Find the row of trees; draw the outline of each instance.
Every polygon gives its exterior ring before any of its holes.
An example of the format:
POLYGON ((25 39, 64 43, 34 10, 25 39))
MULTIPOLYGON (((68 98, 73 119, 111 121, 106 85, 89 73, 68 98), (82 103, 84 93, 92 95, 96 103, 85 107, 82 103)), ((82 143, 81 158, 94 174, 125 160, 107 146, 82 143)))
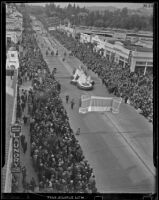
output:
POLYGON ((46 4, 46 6, 44 7, 32 7, 30 10, 31 13, 37 15, 41 15, 42 13, 47 17, 58 17, 63 24, 66 19, 67 19, 72 23, 70 24, 88 26, 102 27, 119 28, 129 29, 148 30, 152 30, 153 24, 153 16, 142 16, 135 14, 131 15, 130 16, 129 11, 126 7, 121 10, 119 9, 113 12, 108 11, 110 10, 105 10, 104 14, 99 12, 100 11, 89 12, 85 7, 81 8, 79 6, 68 4, 68 6, 64 8, 61 8, 53 3, 49 3, 51 4, 46 4))
POLYGON ((104 12, 104 15, 100 14, 99 11, 93 12, 92 12, 85 18, 85 22, 84 20, 86 26, 92 26, 103 27, 118 28, 131 29, 148 30, 152 30, 153 24, 153 19, 151 15, 151 17, 145 16, 140 16, 136 14, 132 15, 129 14, 127 8, 123 8, 122 10, 117 10, 113 12, 107 11, 104 12))

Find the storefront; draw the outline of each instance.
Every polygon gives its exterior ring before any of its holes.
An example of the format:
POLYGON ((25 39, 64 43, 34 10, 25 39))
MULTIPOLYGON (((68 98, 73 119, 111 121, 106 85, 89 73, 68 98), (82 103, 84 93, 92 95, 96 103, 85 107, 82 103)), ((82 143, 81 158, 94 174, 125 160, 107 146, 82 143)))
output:
POLYGON ((19 62, 18 53, 15 48, 16 47, 12 47, 8 50, 7 55, 6 66, 6 70, 14 70, 19 68, 19 62))
POLYGON ((132 54, 130 69, 132 72, 137 71, 139 71, 145 75, 146 73, 150 71, 151 73, 153 69, 153 52, 137 52, 133 51, 132 54))

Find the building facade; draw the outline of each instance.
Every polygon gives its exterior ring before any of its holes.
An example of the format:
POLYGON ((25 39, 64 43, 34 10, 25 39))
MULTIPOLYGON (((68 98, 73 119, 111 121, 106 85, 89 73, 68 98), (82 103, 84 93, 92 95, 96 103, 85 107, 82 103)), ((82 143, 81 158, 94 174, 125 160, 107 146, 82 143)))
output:
MULTIPOLYGON (((6 41, 8 41, 16 43, 21 39, 22 35, 23 25, 22 26, 23 19, 22 21, 22 16, 18 14, 18 17, 17 14, 16 9, 16 8, 12 6, 7 4, 6 9, 7 13, 6 18, 6 41), (12 14, 12 16, 8 16, 8 14, 12 14), (13 15, 15 11, 16 13, 15 15, 13 15)), ((2 188, 2 191, 6 193, 11 193, 12 191, 12 170, 13 156, 13 137, 9 135, 9 147, 6 146, 7 150, 6 157, 6 163, 4 168, 3 166, 4 184, 4 188, 2 188)), ((6 51, 7 56, 6 61, 6 70, 9 69, 15 69, 19 68, 19 58, 18 54, 19 54, 15 47, 11 47, 11 49, 10 47, 7 53, 6 51)), ((15 109, 13 108, 14 109, 13 111, 12 122, 10 123, 14 123, 16 115, 15 109)), ((14 101, 16 102, 17 92, 16 88, 15 90, 15 97, 14 101)), ((8 131, 6 131, 6 138, 8 138, 8 131)))
POLYGON ((80 42, 82 43, 86 43, 91 42, 92 38, 92 36, 84 33, 81 33, 80 36, 80 42))
POLYGON ((133 43, 140 41, 142 42, 149 41, 153 42, 153 37, 152 33, 147 34, 145 33, 146 34, 136 33, 128 33, 127 35, 126 33, 126 38, 124 39, 129 40, 133 43))
POLYGON ((6 69, 18 69, 19 67, 19 55, 17 50, 16 52, 16 49, 12 47, 8 50, 7 54, 6 67, 6 69))
POLYGON ((132 55, 131 60, 130 70, 134 72, 135 71, 139 71, 139 70, 143 72, 144 75, 147 74, 145 73, 151 71, 152 73, 153 67, 153 52, 142 52, 132 51, 132 55))
MULTIPOLYGON (((130 71, 132 72, 137 71, 142 71, 143 75, 147 73, 145 72, 152 71, 153 67, 153 50, 149 48, 141 48, 143 47, 137 48, 131 48, 125 47, 123 43, 119 41, 105 41, 100 39, 98 35, 92 37, 91 42, 96 44, 95 49, 95 51, 97 51, 101 49, 103 49, 103 56, 108 57, 106 58, 111 59, 113 58, 115 62, 123 67, 124 67, 127 65, 131 66, 130 67, 130 71)), ((83 40, 88 42, 87 37, 82 36, 81 39, 82 42, 83 40), (85 40, 83 39, 84 37, 85 39, 85 40)))
MULTIPOLYGON (((23 19, 22 14, 15 10, 13 11, 14 10, 10 11, 11 10, 7 11, 6 20, 6 42, 11 42, 11 41, 15 43, 16 44, 17 44, 19 40, 20 42, 22 38, 23 24, 23 19)), ((9 9, 11 9, 10 7, 9 9)))
POLYGON ((126 37, 126 33, 122 32, 114 32, 113 38, 123 40, 125 41, 126 37))

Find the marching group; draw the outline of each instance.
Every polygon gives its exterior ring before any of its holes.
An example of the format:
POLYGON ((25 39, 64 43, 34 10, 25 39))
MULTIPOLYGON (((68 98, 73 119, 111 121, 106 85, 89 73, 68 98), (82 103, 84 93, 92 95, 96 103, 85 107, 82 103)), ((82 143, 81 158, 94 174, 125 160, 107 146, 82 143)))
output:
MULTIPOLYGON (((68 117, 59 95, 61 90, 61 84, 55 79, 54 74, 50 72, 49 68, 44 60, 33 33, 29 25, 24 23, 24 30, 22 36, 22 41, 21 45, 23 46, 24 52, 20 59, 20 65, 18 79, 18 92, 20 86, 26 81, 32 81, 32 87, 28 92, 23 91, 18 93, 17 110, 17 119, 21 120, 23 116, 24 122, 29 124, 30 128, 31 157, 33 166, 38 176, 38 184, 33 177, 29 183, 27 183, 26 178, 28 172, 25 166, 22 168, 23 180, 22 181, 25 193, 30 190, 34 192, 35 187, 38 186, 40 192, 72 193, 76 192, 83 193, 96 193, 97 191, 95 179, 95 175, 93 174, 93 170, 84 156, 78 141, 75 136, 73 131, 70 126, 68 117), (24 116, 23 111, 27 103, 28 109, 28 117, 24 116)), ((25 146, 25 138, 21 138, 21 144, 25 146)))
POLYGON ((122 97, 125 101, 129 100, 132 105, 137 109, 140 109, 141 113, 152 122, 153 118, 153 77, 152 73, 148 73, 145 75, 139 72, 130 72, 130 66, 123 67, 119 64, 115 63, 113 57, 111 58, 104 57, 102 54, 102 51, 95 51, 95 45, 91 43, 86 43, 82 44, 79 40, 75 39, 71 36, 67 36, 67 34, 58 30, 56 30, 51 32, 55 37, 58 40, 70 51, 71 51, 73 55, 83 62, 87 67, 89 69, 93 71, 98 74, 98 75, 102 80, 103 84, 107 87, 108 91, 119 97, 122 97))

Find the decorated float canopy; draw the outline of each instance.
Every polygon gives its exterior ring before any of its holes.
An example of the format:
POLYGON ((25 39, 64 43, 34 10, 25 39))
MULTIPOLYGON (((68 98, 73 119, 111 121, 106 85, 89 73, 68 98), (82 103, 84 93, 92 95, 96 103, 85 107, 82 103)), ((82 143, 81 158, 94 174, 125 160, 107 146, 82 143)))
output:
POLYGON ((93 89, 93 81, 92 81, 90 76, 87 75, 87 71, 86 68, 82 67, 84 66, 79 66, 79 68, 75 70, 74 74, 73 75, 73 79, 71 81, 72 84, 77 85, 78 88, 81 89, 85 90, 89 90, 93 89))

